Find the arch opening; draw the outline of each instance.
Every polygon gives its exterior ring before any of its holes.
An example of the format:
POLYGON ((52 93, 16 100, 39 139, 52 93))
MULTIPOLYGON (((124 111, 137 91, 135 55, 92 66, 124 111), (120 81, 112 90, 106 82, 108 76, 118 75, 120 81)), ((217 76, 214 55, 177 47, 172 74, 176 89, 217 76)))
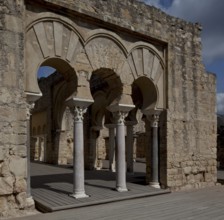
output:
POLYGON ((77 92, 77 78, 76 73, 69 63, 59 58, 51 58, 44 61, 41 65, 37 73, 38 85, 42 93, 42 97, 36 101, 32 116, 32 129, 39 126, 43 128, 41 134, 37 133, 39 135, 31 134, 32 137, 35 137, 33 145, 34 150, 30 152, 37 155, 31 155, 31 158, 48 163, 59 164, 65 164, 72 163, 72 158, 69 159, 68 154, 71 158, 73 149, 70 143, 73 138, 73 132, 72 123, 68 122, 72 120, 65 103, 66 99, 77 92))
POLYGON ((148 110, 152 109, 152 110, 156 108, 156 105, 158 97, 156 88, 154 84, 151 80, 146 77, 138 77, 140 78, 136 79, 132 85, 132 98, 134 103, 139 109, 144 110, 148 110))
POLYGON ((114 70, 107 68, 100 68, 93 72, 90 79, 90 89, 92 97, 93 97, 94 101, 90 108, 90 135, 92 140, 91 142, 91 146, 87 146, 86 148, 88 152, 87 154, 91 161, 90 163, 91 168, 95 169, 99 169, 103 168, 103 161, 108 160, 109 158, 109 141, 108 137, 109 135, 108 130, 105 126, 113 123, 112 118, 113 118, 111 114, 107 109, 108 106, 112 104, 118 103, 122 95, 123 89, 120 77, 116 74, 114 70))
MULTIPOLYGON (((150 172, 151 150, 151 130, 150 123, 147 119, 144 113, 148 111, 153 111, 156 107, 158 97, 156 87, 152 81, 148 78, 143 76, 136 79, 132 84, 132 98, 135 108, 131 111, 126 119, 128 125, 134 126, 133 139, 133 145, 127 147, 127 151, 130 151, 129 147, 133 147, 133 159, 136 162, 141 162, 140 164, 134 163, 131 167, 133 166, 134 172, 138 172, 141 171, 142 178, 144 178, 147 184, 149 178, 150 172)), ((129 161, 129 165, 133 162, 129 161)))
POLYGON ((121 81, 119 76, 117 76, 115 72, 113 70, 105 68, 101 68, 93 72, 91 77, 90 80, 90 89, 94 102, 92 106, 91 105, 91 110, 92 126, 98 126, 103 127, 102 122, 103 124, 103 120, 106 110, 107 112, 106 107, 107 107, 111 104, 118 103, 121 97, 122 93, 123 90, 121 81))

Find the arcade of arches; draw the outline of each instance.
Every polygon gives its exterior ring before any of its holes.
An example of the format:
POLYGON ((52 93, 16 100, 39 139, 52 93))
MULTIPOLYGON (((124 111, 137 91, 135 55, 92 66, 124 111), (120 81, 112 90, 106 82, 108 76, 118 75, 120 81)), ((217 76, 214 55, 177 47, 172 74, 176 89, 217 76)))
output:
MULTIPOLYGON (((4 134, 12 133, 15 137, 7 149, 8 143, 4 137, 1 142, 6 147, 0 151, 6 158, 0 156, 0 167, 9 167, 9 171, 1 169, 0 186, 7 189, 6 194, 0 191, 0 196, 8 201, 12 197, 16 199, 14 209, 26 209, 32 202, 30 187, 30 160, 40 161, 55 164, 73 164, 73 196, 79 199, 86 197, 84 181, 84 169, 102 169, 102 160, 108 159, 110 171, 117 172, 115 189, 120 193, 127 191, 126 182, 126 172, 133 172, 133 160, 143 156, 146 160, 146 182, 151 186, 157 188, 163 187, 177 190, 210 186, 215 185, 217 180, 216 157, 215 76, 206 73, 201 58, 200 26, 171 17, 156 9, 139 2, 125 0, 120 3, 110 0, 120 9, 119 13, 114 11, 114 7, 103 0, 82 1, 76 0, 69 4, 63 0, 51 1, 39 0, 35 2, 27 0, 7 4, 14 15, 6 15, 8 22, 8 29, 16 35, 20 33, 24 40, 17 46, 15 52, 9 49, 12 59, 9 65, 10 73, 0 84, 5 93, 10 94, 1 106, 5 106, 1 112, 12 112, 16 115, 12 122, 16 124, 14 128, 7 128, 7 117, 1 116, 5 122, 4 134), (48 77, 37 79, 37 71, 42 66, 49 66, 57 70, 48 77), (16 77, 15 84, 10 83, 10 77, 16 77), (17 140, 21 151, 17 150, 15 141, 17 140), (135 14, 136 4, 141 12, 135 14), (17 125, 24 129, 22 134, 17 125), (4 104, 13 99, 11 104, 4 104), (20 135, 24 136, 19 143, 20 135), (24 25, 17 24, 18 20, 24 25), (17 69, 13 68, 14 63, 17 69)), ((7 73, 9 68, 4 65, 7 73)))

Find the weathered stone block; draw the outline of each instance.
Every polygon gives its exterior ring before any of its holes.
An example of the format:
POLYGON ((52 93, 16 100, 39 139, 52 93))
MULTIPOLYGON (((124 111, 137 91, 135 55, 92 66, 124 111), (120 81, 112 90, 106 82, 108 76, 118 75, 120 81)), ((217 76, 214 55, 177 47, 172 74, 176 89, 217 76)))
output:
POLYGON ((14 193, 17 193, 26 192, 27 187, 26 180, 23 178, 19 178, 21 177, 15 179, 14 193))
POLYGON ((26 207, 26 192, 23 192, 19 193, 16 197, 16 201, 18 202, 20 210, 21 209, 26 207))
POLYGON ((27 162, 26 158, 11 157, 10 159, 9 166, 10 172, 16 177, 26 177, 26 168, 27 162))
POLYGON ((213 177, 212 174, 208 173, 205 173, 205 181, 207 182, 211 182, 213 177))
POLYGON ((4 149, 2 149, 4 148, 0 146, 0 162, 2 162, 5 158, 6 150, 4 149))
POLYGON ((167 172, 168 175, 177 175, 178 173, 178 169, 172 168, 174 169, 169 169, 167 172))
POLYGON ((26 157, 27 155, 27 150, 26 146, 20 145, 19 146, 15 146, 10 150, 10 154, 16 156, 22 157, 26 157))
MULTIPOLYGON (((5 212, 3 211, 7 210, 8 206, 7 199, 6 197, 0 196, 0 206, 1 212, 5 212)), ((0 216, 1 218, 1 213, 0 216)))
POLYGON ((0 196, 7 195, 9 195, 13 193, 13 189, 14 179, 13 177, 0 177, 0 196))
POLYGON ((191 173, 192 168, 190 167, 185 167, 184 170, 184 174, 188 174, 187 175, 191 173))

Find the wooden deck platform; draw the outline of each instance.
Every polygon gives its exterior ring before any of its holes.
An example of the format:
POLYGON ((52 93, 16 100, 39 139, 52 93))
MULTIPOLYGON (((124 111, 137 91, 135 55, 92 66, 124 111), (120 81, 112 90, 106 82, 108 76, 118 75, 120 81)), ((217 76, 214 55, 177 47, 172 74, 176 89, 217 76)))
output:
POLYGON ((115 184, 116 174, 107 170, 93 171, 85 171, 85 186, 86 192, 89 196, 88 198, 78 199, 69 196, 72 192, 73 171, 71 167, 61 167, 38 163, 31 163, 31 179, 32 195, 35 201, 37 209, 43 212, 50 212, 94 205, 136 198, 159 195, 162 194, 169 193, 169 190, 155 189, 147 185, 144 185, 144 173, 140 171, 144 168, 144 164, 139 163, 135 165, 137 172, 134 174, 127 174, 127 182, 128 192, 124 192, 120 193, 114 190, 115 184))

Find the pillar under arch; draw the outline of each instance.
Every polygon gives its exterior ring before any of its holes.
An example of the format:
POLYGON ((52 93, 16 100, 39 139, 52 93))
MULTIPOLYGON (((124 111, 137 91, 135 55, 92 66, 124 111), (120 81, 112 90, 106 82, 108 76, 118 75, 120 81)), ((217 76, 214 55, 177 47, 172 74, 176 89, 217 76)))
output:
POLYGON ((116 128, 115 124, 105 124, 105 125, 109 130, 109 170, 113 172, 116 172, 116 167, 115 163, 116 159, 115 154, 116 156, 115 150, 116 152, 115 147, 115 128, 116 128))
POLYGON ((152 134, 151 143, 151 176, 150 180, 149 185, 155 188, 160 188, 159 177, 159 144, 158 146, 159 141, 158 140, 159 136, 158 132, 159 122, 159 118, 160 112, 157 112, 153 114, 148 114, 144 112, 145 113, 148 120, 149 120, 152 134))
POLYGON ((84 179, 84 137, 83 124, 84 114, 86 113, 88 106, 92 104, 93 100, 89 100, 74 98, 72 98, 66 101, 67 106, 68 105, 73 116, 74 124, 74 139, 73 160, 73 192, 71 196, 77 199, 84 198, 88 197, 85 192, 84 179))
POLYGON ((27 139, 26 143, 27 151, 27 188, 26 192, 27 196, 26 201, 30 206, 33 206, 34 205, 34 201, 31 194, 31 181, 30 164, 31 155, 30 157, 31 136, 31 121, 32 111, 35 105, 35 101, 37 101, 41 96, 42 95, 30 93, 26 92, 26 108, 27 132, 27 139))
POLYGON ((133 126, 137 124, 136 123, 135 121, 126 121, 127 131, 126 147, 127 155, 127 172, 132 173, 134 172, 133 156, 134 152, 133 146, 134 142, 133 131, 133 126))
POLYGON ((135 107, 136 106, 130 105, 124 105, 118 104, 120 105, 113 106, 109 106, 107 109, 112 112, 115 124, 116 124, 116 138, 117 150, 116 157, 117 155, 116 162, 116 190, 119 192, 123 192, 128 191, 126 184, 126 168, 125 149, 125 119, 129 111, 135 107))

